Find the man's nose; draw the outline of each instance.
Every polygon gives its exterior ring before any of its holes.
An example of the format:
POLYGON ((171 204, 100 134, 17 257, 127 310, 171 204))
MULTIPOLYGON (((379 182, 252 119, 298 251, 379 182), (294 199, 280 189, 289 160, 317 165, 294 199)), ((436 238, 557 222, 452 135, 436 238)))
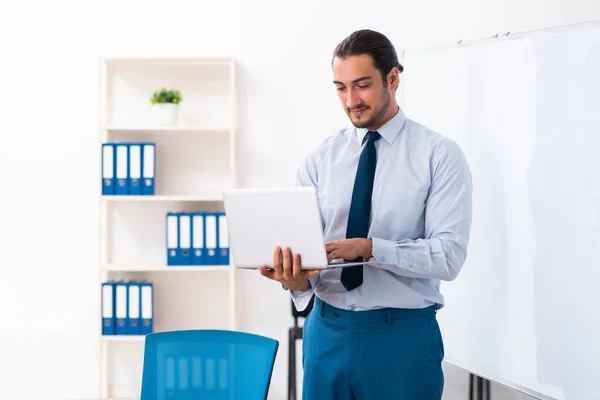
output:
POLYGON ((359 105, 361 102, 357 92, 355 90, 349 89, 347 93, 347 95, 346 104, 348 108, 353 108, 359 105))

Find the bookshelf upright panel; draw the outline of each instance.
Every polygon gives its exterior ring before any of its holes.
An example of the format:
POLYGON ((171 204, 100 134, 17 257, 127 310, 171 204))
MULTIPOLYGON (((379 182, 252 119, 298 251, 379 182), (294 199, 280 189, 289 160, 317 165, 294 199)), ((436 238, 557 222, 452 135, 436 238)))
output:
MULTIPOLYGON (((167 213, 223 213, 222 190, 237 186, 236 170, 237 92, 236 65, 234 59, 175 59, 163 58, 141 59, 112 59, 101 60, 101 119, 100 144, 154 144, 153 194, 149 195, 104 193, 99 200, 100 228, 99 291, 103 282, 152 282, 153 332, 187 329, 235 329, 235 270, 230 264, 182 265, 167 265, 167 213), (153 92, 163 88, 178 90, 182 96, 177 123, 164 126, 150 101, 153 92)), ((138 397, 141 384, 144 334, 109 335, 102 332, 102 309, 98 321, 100 336, 100 397, 138 397)), ((138 177, 136 166, 127 172, 132 181, 137 178, 144 184, 144 176, 138 177)), ((116 186, 119 182, 119 167, 115 165, 113 177, 116 186)), ((132 150, 128 162, 138 160, 132 150)))

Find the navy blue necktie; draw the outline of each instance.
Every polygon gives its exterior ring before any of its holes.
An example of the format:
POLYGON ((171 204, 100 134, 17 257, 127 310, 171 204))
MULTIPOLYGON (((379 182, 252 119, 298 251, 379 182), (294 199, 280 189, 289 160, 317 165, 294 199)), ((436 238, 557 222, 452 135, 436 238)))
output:
MULTIPOLYGON (((347 224, 346 238, 367 238, 371 208, 371 201, 374 178, 376 166, 376 154, 375 141, 381 138, 380 134, 376 131, 369 131, 365 137, 367 141, 361 153, 356 174, 347 224)), ((358 266, 346 267, 342 269, 341 282, 348 291, 352 290, 359 286, 363 283, 363 265, 358 266)), ((363 261, 362 257, 358 257, 355 261, 363 261)))

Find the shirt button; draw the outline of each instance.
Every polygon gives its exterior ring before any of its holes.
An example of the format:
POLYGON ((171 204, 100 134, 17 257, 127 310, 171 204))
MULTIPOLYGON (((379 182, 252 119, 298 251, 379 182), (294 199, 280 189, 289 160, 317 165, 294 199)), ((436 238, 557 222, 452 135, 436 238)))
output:
POLYGON ((355 310, 356 306, 352 305, 348 308, 351 310, 355 310))
POLYGON ((334 318, 338 318, 339 316, 336 311, 335 313, 334 311, 333 316, 334 318))
POLYGON ((385 262, 385 257, 382 256, 381 258, 381 262, 385 262))

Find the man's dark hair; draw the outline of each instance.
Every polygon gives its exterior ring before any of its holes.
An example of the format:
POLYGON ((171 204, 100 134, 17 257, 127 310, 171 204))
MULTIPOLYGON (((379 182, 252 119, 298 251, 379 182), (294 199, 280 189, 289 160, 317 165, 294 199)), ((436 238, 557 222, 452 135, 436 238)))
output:
POLYGON ((398 68, 399 72, 403 72, 403 66, 399 63, 396 51, 390 40, 384 35, 378 32, 371 30, 365 29, 356 31, 351 34, 338 44, 334 51, 333 57, 345 58, 349 56, 356 56, 366 54, 370 55, 374 62, 375 66, 380 72, 385 86, 387 83, 387 75, 393 67, 398 68))

